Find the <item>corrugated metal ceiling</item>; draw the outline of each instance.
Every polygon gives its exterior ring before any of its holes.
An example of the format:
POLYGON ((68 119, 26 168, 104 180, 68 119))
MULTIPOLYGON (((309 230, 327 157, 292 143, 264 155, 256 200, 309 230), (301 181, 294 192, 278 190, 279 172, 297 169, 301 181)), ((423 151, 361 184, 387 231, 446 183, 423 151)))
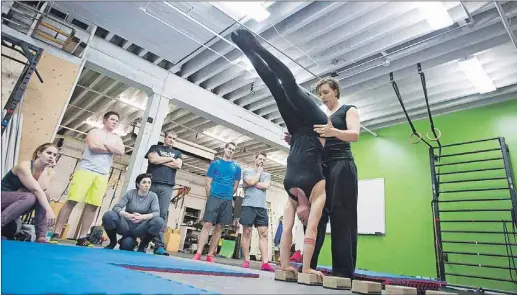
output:
MULTIPOLYGON (((269 18, 260 22, 244 19, 245 24, 281 51, 270 49, 291 68, 300 84, 312 90, 318 79, 311 72, 322 78, 333 73, 341 81, 342 102, 356 105, 360 109, 363 126, 375 129, 403 122, 405 118, 390 83, 389 73, 393 71, 410 116, 416 119, 426 115, 424 99, 416 64, 421 63, 427 79, 427 89, 432 111, 436 114, 517 98, 515 85, 517 81, 517 50, 512 44, 493 3, 483 2, 443 2, 455 24, 449 27, 438 30, 432 28, 414 2, 281 2, 272 3, 267 9, 271 14, 269 18), (499 90, 480 95, 458 67, 457 59, 475 54, 499 90), (284 54, 288 55, 305 69, 288 59, 284 54), (471 15, 472 23, 467 23, 471 15)), ((229 33, 240 26, 208 3, 180 2, 55 2, 54 7, 64 10, 70 9, 109 32, 101 36, 109 41, 117 36, 127 41, 119 46, 127 50, 135 44, 158 57, 150 62, 157 64, 164 59, 171 62, 164 68, 254 113, 282 126, 283 122, 269 91, 253 71, 249 72, 234 63, 244 56, 239 50, 229 44, 229 33), (148 12, 156 14, 169 24, 158 23, 138 8, 146 7, 148 12), (226 40, 219 39, 196 22, 201 23, 225 36, 226 40), (194 21, 172 9, 171 5, 192 17, 194 21), (191 38, 201 41, 205 46, 198 45, 191 38), (177 30, 188 32, 190 39, 177 30)), ((145 101, 141 96, 131 105, 120 101, 120 97, 135 97, 140 92, 89 69, 83 75, 72 100, 73 105, 98 113, 108 108, 122 109, 128 124, 142 115, 145 101)), ((213 149, 223 145, 222 140, 243 136, 187 111, 172 106, 162 130, 174 129, 182 138, 213 149)), ((254 153, 262 150, 277 152, 258 140, 242 137, 240 147, 246 148, 236 157, 244 162, 252 163, 254 153)), ((82 130, 88 111, 70 107, 63 121, 65 127, 82 130)), ((516 30, 517 3, 499 2, 506 13, 512 30, 516 30)), ((279 163, 271 166, 274 173, 283 175, 285 167, 279 163)), ((135 141, 130 136, 124 142, 130 147, 135 141)), ((193 161, 193 166, 205 166, 193 161)), ((286 155, 279 155, 280 162, 286 155)))

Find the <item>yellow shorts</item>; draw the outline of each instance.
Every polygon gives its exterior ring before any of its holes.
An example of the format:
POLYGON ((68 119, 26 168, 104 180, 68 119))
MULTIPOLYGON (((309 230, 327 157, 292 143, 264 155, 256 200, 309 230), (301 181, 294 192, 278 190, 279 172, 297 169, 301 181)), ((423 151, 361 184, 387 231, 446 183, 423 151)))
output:
POLYGON ((109 175, 103 175, 93 172, 81 169, 74 172, 68 191, 68 200, 79 202, 83 202, 91 205, 100 207, 102 204, 104 196, 108 187, 109 175))

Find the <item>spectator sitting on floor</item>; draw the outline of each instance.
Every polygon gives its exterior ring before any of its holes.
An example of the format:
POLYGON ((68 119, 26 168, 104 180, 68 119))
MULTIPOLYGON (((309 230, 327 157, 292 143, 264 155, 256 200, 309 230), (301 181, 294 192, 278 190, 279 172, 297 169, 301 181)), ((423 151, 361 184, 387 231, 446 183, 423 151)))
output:
POLYGON ((160 216, 160 210, 157 195, 150 190, 152 178, 151 174, 144 173, 137 176, 136 181, 136 189, 129 190, 121 199, 118 203, 113 206, 112 210, 105 213, 102 220, 104 228, 109 239, 109 244, 104 248, 112 249, 116 246, 117 240, 117 233, 122 236, 119 249, 133 251, 136 244, 136 238, 140 238, 141 241, 138 247, 138 252, 145 252, 149 243, 160 231, 164 225, 164 221, 160 216))

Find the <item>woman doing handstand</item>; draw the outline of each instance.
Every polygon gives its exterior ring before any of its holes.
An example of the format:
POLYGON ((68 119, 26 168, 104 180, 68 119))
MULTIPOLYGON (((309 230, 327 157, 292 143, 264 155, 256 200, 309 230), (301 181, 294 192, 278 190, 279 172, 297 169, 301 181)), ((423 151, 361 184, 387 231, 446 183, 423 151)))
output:
POLYGON ((325 202, 325 181, 322 170, 322 165, 324 150, 324 141, 313 129, 315 125, 327 124, 328 118, 311 97, 318 98, 299 86, 290 70, 272 54, 262 47, 252 34, 246 30, 238 30, 231 35, 232 39, 246 55, 270 91, 277 104, 280 113, 290 134, 292 133, 291 146, 287 162, 287 168, 284 180, 284 186, 290 198, 284 210, 284 228, 281 239, 280 250, 281 269, 287 271, 297 271, 289 265, 289 255, 292 239, 295 214, 307 228, 304 241, 304 255, 302 272, 316 274, 322 277, 322 273, 310 268, 310 262, 314 250, 317 233, 317 227, 325 202))

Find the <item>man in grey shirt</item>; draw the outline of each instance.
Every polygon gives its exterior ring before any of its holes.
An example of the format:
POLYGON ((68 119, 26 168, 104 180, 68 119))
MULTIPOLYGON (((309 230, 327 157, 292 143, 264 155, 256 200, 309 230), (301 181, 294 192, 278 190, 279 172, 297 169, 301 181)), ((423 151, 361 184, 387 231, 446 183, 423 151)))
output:
POLYGON ((137 188, 130 190, 113 206, 112 210, 105 213, 102 219, 104 228, 109 238, 109 244, 104 248, 112 249, 116 246, 117 240, 117 233, 122 236, 119 249, 133 251, 136 243, 136 238, 140 238, 139 252, 145 252, 150 241, 157 236, 164 224, 164 220, 160 216, 160 210, 158 196, 150 190, 153 175, 145 173, 137 176, 135 183, 137 188))
POLYGON ((249 268, 250 262, 249 252, 250 248, 251 233, 254 225, 257 229, 259 234, 259 247, 262 263, 261 270, 270 271, 276 271, 269 263, 268 258, 268 216, 266 202, 266 191, 270 185, 270 174, 263 171, 263 166, 267 156, 266 154, 261 152, 256 155, 255 168, 248 168, 244 170, 243 177, 244 199, 242 205, 240 217, 240 222, 243 226, 243 233, 241 241, 243 255, 245 260, 242 267, 249 268))
POLYGON ((113 160, 113 156, 122 156, 125 152, 125 147, 121 138, 114 132, 119 123, 120 115, 116 112, 110 111, 103 115, 103 128, 93 128, 87 134, 86 139, 86 143, 83 156, 78 165, 78 169, 74 172, 68 188, 68 193, 67 200, 59 212, 53 234, 51 238, 52 242, 57 242, 64 226, 67 223, 72 212, 77 203, 84 202, 85 204, 81 220, 79 236, 76 245, 81 246, 90 246, 90 242, 87 238, 88 231, 94 221, 97 211, 101 206, 109 184, 109 171, 113 160))

